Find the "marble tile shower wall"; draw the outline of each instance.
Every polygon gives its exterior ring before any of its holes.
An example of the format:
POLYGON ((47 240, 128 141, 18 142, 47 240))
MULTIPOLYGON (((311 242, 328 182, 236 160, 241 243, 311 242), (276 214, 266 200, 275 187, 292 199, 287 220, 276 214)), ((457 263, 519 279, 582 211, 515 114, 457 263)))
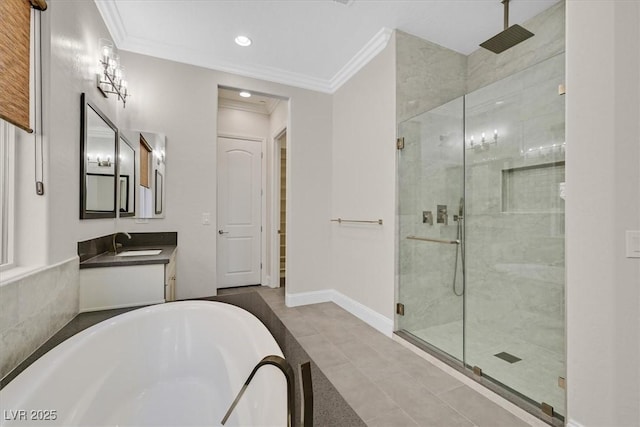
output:
POLYGON ((396 118, 398 123, 425 112, 463 95, 466 87, 467 61, 466 56, 412 35, 396 30, 396 118))
POLYGON ((467 111, 466 118, 468 132, 479 134, 481 126, 500 129, 500 139, 487 150, 467 149, 466 166, 466 243, 467 277, 466 324, 469 338, 482 335, 487 330, 520 338, 561 355, 564 350, 564 202, 560 196, 560 182, 564 182, 564 97, 559 95, 557 88, 564 76, 564 55, 557 55, 539 64, 470 94, 466 98, 467 111))
POLYGON ((0 300, 2 305, 0 312, 0 379, 5 376, 74 317, 78 312, 78 303, 79 287, 78 283, 79 261, 75 258, 0 286, 0 300))

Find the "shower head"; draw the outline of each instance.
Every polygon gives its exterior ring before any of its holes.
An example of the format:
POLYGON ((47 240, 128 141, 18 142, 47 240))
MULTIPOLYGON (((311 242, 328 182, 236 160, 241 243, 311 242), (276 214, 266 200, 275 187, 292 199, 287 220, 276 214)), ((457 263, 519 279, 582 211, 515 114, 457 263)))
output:
POLYGON ((502 0, 504 7, 504 30, 491 38, 480 44, 480 46, 493 52, 498 54, 508 49, 533 36, 534 34, 517 24, 509 27, 508 23, 509 11, 509 0, 502 0))
POLYGON ((508 49, 533 36, 534 34, 519 25, 516 24, 499 33, 481 44, 480 46, 497 54, 501 53, 508 49))

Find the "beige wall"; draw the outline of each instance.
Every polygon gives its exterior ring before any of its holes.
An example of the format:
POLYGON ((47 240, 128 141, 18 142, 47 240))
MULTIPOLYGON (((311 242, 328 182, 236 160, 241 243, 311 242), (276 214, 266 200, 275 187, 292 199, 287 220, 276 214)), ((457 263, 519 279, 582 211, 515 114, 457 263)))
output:
POLYGON ((625 230, 640 230, 640 70, 640 3, 632 1, 585 1, 569 0, 567 4, 567 161, 566 165, 567 191, 566 215, 567 235, 567 345, 568 417, 571 426, 640 426, 640 259, 625 258, 625 230))
MULTIPOLYGON (((331 165, 331 218, 338 218, 367 220, 384 219, 384 225, 355 225, 331 223, 330 229, 331 243, 331 281, 324 287, 334 289, 364 305, 389 319, 393 319, 394 284, 395 200, 395 41, 393 37, 386 48, 339 89, 333 95, 333 153, 331 165)), ((329 224, 327 215, 323 222, 329 224)))
MULTIPOLYGON (((265 260, 267 265, 267 281, 266 285, 273 287, 279 287, 279 267, 280 251, 277 231, 280 227, 278 220, 280 210, 278 200, 274 200, 273 195, 278 195, 280 190, 280 182, 272 172, 274 163, 279 158, 276 154, 277 147, 275 143, 275 139, 282 130, 288 126, 289 106, 289 101, 281 100, 273 111, 269 117, 269 133, 268 146, 266 157, 268 166, 266 195, 267 199, 267 222, 266 226, 267 232, 265 235, 267 251, 267 256, 265 260), (274 205, 269 202, 273 200, 274 205)), ((279 163, 274 168, 279 170, 279 163)))
POLYGON ((326 285, 328 248, 328 215, 331 126, 331 96, 324 94, 243 77, 127 52, 121 52, 122 63, 126 66, 131 90, 134 95, 127 109, 131 122, 136 128, 165 133, 167 140, 167 207, 165 220, 139 224, 132 220, 123 219, 118 227, 131 231, 177 231, 179 245, 177 292, 178 299, 215 295, 216 229, 216 180, 217 86, 235 87, 291 99, 290 134, 291 143, 290 231, 288 245, 290 249, 288 292, 303 292, 321 289, 326 285), (210 212, 212 226, 201 225, 202 212, 210 212))
POLYGON ((269 115, 251 112, 228 108, 218 108, 218 136, 223 134, 235 136, 259 138, 267 140, 269 135, 270 119, 269 115))
POLYGON ((98 39, 111 37, 93 2, 73 2, 54 0, 46 12, 42 14, 45 26, 44 37, 50 44, 48 54, 44 60, 45 70, 44 94, 45 118, 44 132, 48 156, 48 171, 45 188, 49 209, 47 229, 49 262, 55 263, 77 255, 77 242, 112 233, 117 229, 117 219, 79 220, 80 97, 83 92, 87 93, 87 98, 106 114, 118 127, 127 127, 128 111, 112 97, 104 98, 98 91, 95 84, 98 53, 98 39))

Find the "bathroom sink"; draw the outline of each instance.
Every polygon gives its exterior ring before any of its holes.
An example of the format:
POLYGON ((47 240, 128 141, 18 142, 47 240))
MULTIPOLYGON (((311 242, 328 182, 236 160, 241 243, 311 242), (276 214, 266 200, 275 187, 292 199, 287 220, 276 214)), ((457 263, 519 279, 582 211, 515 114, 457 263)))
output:
POLYGON ((141 256, 148 256, 159 255, 162 251, 162 249, 152 249, 150 250, 127 250, 123 252, 117 254, 116 256, 120 257, 141 256))

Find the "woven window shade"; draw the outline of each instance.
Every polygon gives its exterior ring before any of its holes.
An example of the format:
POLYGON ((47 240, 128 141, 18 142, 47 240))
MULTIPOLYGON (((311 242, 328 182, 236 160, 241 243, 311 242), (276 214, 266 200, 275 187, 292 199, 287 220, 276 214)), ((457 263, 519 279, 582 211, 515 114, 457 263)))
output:
POLYGON ((144 135, 140 134, 140 185, 147 188, 150 188, 150 166, 149 168, 150 159, 151 147, 143 136, 144 135))
POLYGON ((45 0, 0 0, 0 117, 20 128, 30 132, 29 106, 30 96, 29 88, 30 74, 30 10, 31 6, 40 10, 45 10, 47 6, 45 0))

